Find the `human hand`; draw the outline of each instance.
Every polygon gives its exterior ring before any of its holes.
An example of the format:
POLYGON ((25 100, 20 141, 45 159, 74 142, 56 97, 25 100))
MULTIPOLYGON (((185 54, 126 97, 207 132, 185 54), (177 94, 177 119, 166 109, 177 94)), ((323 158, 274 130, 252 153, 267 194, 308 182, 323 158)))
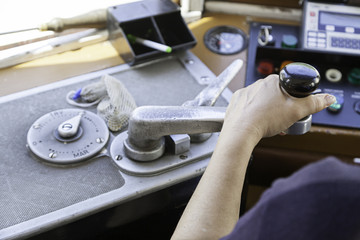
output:
POLYGON ((292 124, 306 116, 320 111, 335 102, 335 97, 328 94, 319 94, 313 95, 303 98, 296 98, 289 95, 280 87, 278 75, 270 75, 264 79, 260 79, 253 84, 245 88, 239 90, 234 93, 227 109, 223 129, 222 131, 227 131, 234 136, 234 134, 248 134, 255 137, 259 140, 264 137, 268 137, 273 136, 289 128, 292 124))

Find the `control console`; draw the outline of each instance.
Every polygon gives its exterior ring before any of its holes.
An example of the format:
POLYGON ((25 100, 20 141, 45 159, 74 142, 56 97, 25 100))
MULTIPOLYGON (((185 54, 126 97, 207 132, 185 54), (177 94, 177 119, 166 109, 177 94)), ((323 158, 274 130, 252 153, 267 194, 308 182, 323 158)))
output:
POLYGON ((360 56, 356 54, 351 54, 346 52, 322 51, 315 49, 304 48, 301 38, 302 27, 297 26, 259 23, 253 22, 250 29, 248 56, 247 73, 245 85, 249 85, 253 83, 257 80, 271 74, 279 74, 282 69, 288 64, 294 62, 300 62, 307 63, 315 67, 320 75, 320 81, 319 86, 315 93, 321 92, 333 94, 338 101, 326 109, 313 115, 313 124, 345 128, 360 128, 360 56))
POLYGON ((360 55, 360 7, 356 6, 324 3, 305 1, 304 3, 302 37, 302 42, 303 48, 321 51, 347 53, 360 55))

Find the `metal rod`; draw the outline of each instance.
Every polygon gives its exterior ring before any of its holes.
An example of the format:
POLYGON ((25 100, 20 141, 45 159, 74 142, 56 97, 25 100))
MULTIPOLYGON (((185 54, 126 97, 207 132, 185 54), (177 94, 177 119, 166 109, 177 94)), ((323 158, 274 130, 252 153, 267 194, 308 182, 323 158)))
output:
POLYGON ((39 28, 29 28, 27 29, 23 29, 13 30, 5 32, 0 32, 0 35, 3 35, 16 33, 28 31, 39 30, 39 28))
POLYGON ((0 35, 10 34, 15 33, 33 30, 45 31, 49 31, 60 32, 67 29, 78 28, 105 28, 107 23, 107 9, 99 9, 90 12, 69 18, 55 18, 48 22, 42 24, 38 27, 9 31, 0 33, 0 35))

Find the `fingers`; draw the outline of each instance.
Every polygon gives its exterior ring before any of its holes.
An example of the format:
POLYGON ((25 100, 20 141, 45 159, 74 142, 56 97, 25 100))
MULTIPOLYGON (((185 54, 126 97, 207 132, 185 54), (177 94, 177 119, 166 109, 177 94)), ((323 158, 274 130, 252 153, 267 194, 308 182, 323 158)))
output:
MULTIPOLYGON (((263 79, 260 79, 253 84, 246 87, 235 92, 229 105, 225 117, 226 126, 230 126, 232 130, 237 128, 241 123, 242 129, 249 130, 248 132, 258 132, 261 137, 274 135, 289 127, 295 122, 307 116, 320 111, 334 103, 337 99, 329 94, 319 94, 313 95, 303 98, 298 98, 290 96, 287 92, 280 87, 278 75, 270 75, 263 79)), ((287 131, 283 131, 280 135, 285 135, 287 131)))
POLYGON ((314 94, 316 95, 312 95, 304 99, 309 102, 308 106, 309 106, 308 110, 310 111, 309 115, 310 114, 316 113, 328 107, 332 104, 336 102, 336 97, 332 95, 328 94, 314 94))

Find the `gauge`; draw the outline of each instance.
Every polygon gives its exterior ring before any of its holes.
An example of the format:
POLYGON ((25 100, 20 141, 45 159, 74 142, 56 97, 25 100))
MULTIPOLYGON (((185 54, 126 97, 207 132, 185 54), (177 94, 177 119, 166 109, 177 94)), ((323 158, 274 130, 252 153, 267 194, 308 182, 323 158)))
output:
POLYGON ((92 112, 76 109, 61 109, 45 114, 33 123, 28 132, 27 139, 27 145, 31 152, 41 160, 52 163, 59 164, 66 164, 77 163, 92 158, 104 148, 109 138, 109 131, 105 122, 99 116, 92 112))
POLYGON ((247 37, 245 33, 241 29, 231 26, 216 26, 207 31, 204 37, 204 42, 206 47, 213 52, 218 54, 227 55, 237 54, 247 47, 247 37))

